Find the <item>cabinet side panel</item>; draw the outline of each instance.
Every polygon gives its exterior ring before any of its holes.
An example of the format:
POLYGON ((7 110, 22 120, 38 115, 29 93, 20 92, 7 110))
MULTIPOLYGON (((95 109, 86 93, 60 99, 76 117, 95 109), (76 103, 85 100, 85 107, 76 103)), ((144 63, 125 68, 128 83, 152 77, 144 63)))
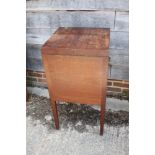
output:
POLYGON ((67 101, 74 102, 96 104, 100 104, 103 93, 103 89, 106 89, 107 75, 107 59, 103 57, 91 57, 73 56, 47 55, 45 59, 46 59, 45 67, 47 72, 47 81, 52 93, 52 96, 57 100, 67 101))

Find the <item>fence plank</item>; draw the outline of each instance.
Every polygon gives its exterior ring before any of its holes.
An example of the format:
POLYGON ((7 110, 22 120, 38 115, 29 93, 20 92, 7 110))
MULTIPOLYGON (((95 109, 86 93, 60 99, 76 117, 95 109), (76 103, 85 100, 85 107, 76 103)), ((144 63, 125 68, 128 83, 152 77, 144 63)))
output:
POLYGON ((44 36, 42 35, 47 36, 51 36, 49 35, 53 34, 53 32, 57 29, 47 28, 26 28, 26 32, 28 36, 29 34, 29 37, 31 33, 31 36, 44 36))
POLYGON ((30 58, 27 57, 26 62, 26 68, 31 70, 38 71, 44 71, 43 66, 42 59, 30 58))
POLYGON ((27 44, 26 47, 26 57, 28 58, 32 58, 41 59, 41 45, 37 45, 27 44))
POLYGON ((116 12, 115 26, 114 30, 119 31, 129 31, 129 12, 116 12))
POLYGON ((126 55, 110 55, 110 64, 115 65, 128 66, 129 62, 129 57, 126 55))
POLYGON ((51 23, 50 14, 46 12, 42 13, 38 12, 36 13, 27 13, 26 16, 26 27, 30 27, 34 28, 32 27, 37 28, 50 28, 51 23))
POLYGON ((112 66, 111 69, 111 75, 108 77, 111 79, 116 79, 125 80, 129 80, 129 68, 128 67, 116 66, 112 66))
POLYGON ((54 11, 52 12, 41 12, 33 13, 31 12, 27 13, 27 28, 31 27, 32 28, 49 28, 66 27, 101 27, 114 28, 114 22, 115 12, 113 11, 54 11))
POLYGON ((44 71, 41 58, 40 48, 42 44, 46 41, 57 28, 61 26, 70 27, 111 27, 110 42, 110 54, 109 52, 111 58, 110 62, 112 65, 111 70, 109 67, 109 78, 114 79, 118 79, 127 80, 129 79, 128 52, 129 45, 128 22, 129 15, 128 10, 128 0, 84 0, 86 1, 80 0, 28 0, 27 3, 27 63, 26 65, 28 69, 39 71, 44 71), (116 18, 115 15, 115 9, 116 11, 116 18), (69 9, 71 11, 65 11, 69 9), (55 11, 60 10, 62 11, 55 11))
POLYGON ((86 10, 95 9, 93 10, 100 9, 110 9, 125 10, 129 10, 129 7, 128 0, 28 0, 26 6, 27 4, 27 9, 31 9, 36 8, 40 9, 40 8, 44 9, 64 10, 86 10))
POLYGON ((110 48, 119 49, 128 49, 129 47, 129 33, 127 32, 118 32, 112 31, 110 34, 110 48))
POLYGON ((129 49, 111 49, 110 47, 109 52, 109 53, 112 57, 112 55, 124 55, 128 56, 129 54, 129 49))

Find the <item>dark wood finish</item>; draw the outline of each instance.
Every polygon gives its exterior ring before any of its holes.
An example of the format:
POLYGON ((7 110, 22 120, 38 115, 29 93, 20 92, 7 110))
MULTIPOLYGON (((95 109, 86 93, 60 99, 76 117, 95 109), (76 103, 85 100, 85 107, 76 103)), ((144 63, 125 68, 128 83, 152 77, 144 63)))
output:
POLYGON ((56 101, 63 101, 76 103, 87 104, 96 104, 101 105, 100 128, 100 134, 103 135, 104 120, 104 116, 106 97, 106 93, 108 70, 108 63, 109 33, 110 33, 109 29, 91 28, 59 28, 49 40, 43 45, 42 49, 42 56, 46 75, 50 97, 51 99, 52 110, 55 122, 56 129, 59 129, 59 124, 56 101))
POLYGON ((56 101, 55 101, 51 99, 52 107, 53 116, 55 121, 55 125, 56 129, 59 129, 59 122, 57 109, 57 105, 56 101))
POLYGON ((42 52, 43 54, 60 55, 87 56, 96 56, 94 57, 100 56, 106 56, 108 55, 109 39, 108 40, 110 32, 109 29, 91 28, 59 28, 48 40, 43 46, 42 48, 42 52))

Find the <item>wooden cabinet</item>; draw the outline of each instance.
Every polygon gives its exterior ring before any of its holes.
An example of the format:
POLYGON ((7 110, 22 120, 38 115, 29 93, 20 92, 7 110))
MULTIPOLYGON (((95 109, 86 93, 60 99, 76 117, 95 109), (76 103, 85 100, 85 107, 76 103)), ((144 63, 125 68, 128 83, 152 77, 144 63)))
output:
POLYGON ((107 77, 108 75, 108 55, 109 41, 110 29, 100 28, 66 28, 60 27, 47 41, 41 48, 42 54, 43 62, 47 80, 49 92, 51 100, 52 110, 54 118, 56 129, 59 129, 59 125, 57 109, 57 101, 61 101, 77 103, 86 104, 97 104, 101 106, 100 129, 100 134, 103 135, 104 115, 106 100, 107 77))

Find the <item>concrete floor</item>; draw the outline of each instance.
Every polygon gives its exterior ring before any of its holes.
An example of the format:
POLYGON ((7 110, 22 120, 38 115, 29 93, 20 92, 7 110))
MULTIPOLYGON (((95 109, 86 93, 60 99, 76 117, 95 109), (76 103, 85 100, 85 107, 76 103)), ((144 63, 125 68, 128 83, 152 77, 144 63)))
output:
MULTIPOLYGON (((103 136, 99 136, 99 126, 95 126, 93 127, 88 125, 87 128, 87 132, 85 132, 81 133, 75 130, 73 130, 70 127, 66 129, 62 127, 59 131, 54 129, 49 131, 46 126, 42 125, 40 121, 36 120, 34 120, 30 117, 27 117, 27 155, 128 155, 128 130, 129 132, 128 126, 120 127, 113 127, 105 125, 105 131, 103 136)), ((80 124, 80 122, 77 123, 80 124)))
MULTIPOLYGON (((122 111, 118 112, 107 113, 107 119, 104 130, 104 135, 102 136, 99 135, 99 111, 95 108, 88 106, 70 105, 63 104, 58 107, 59 112, 60 124, 60 130, 55 130, 54 125, 53 118, 51 113, 49 100, 47 98, 34 95, 28 100, 27 106, 27 155, 128 155, 129 151, 128 149, 129 145, 128 138, 129 129, 128 124, 128 116, 127 112, 122 111)), ((123 106, 123 101, 119 101, 123 106)))

